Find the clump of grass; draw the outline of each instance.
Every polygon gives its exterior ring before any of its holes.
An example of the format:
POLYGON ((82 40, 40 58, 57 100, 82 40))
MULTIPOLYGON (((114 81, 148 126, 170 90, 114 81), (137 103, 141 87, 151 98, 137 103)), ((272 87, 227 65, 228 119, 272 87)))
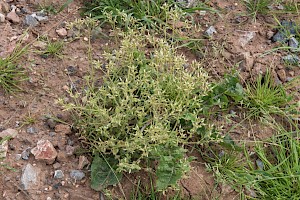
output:
POLYGON ((276 85, 271 74, 268 70, 264 76, 260 74, 257 78, 255 82, 246 84, 246 88, 245 92, 246 96, 244 103, 245 107, 250 110, 250 115, 256 117, 263 116, 267 116, 273 114, 284 115, 283 111, 287 105, 291 102, 292 98, 291 96, 287 94, 283 85, 279 84, 276 85))
POLYGON ((69 4, 73 2, 73 0, 66 0, 64 4, 61 5, 55 4, 52 2, 46 1, 39 3, 38 7, 38 11, 39 10, 46 12, 48 14, 54 14, 54 15, 58 14, 66 8, 69 4))
POLYGON ((299 14, 299 9, 300 3, 295 1, 296 2, 290 1, 284 1, 286 2, 282 2, 284 3, 284 7, 286 11, 299 14))
MULTIPOLYGON (((219 156, 210 157, 207 161, 209 161, 208 168, 214 172, 216 177, 219 182, 225 182, 231 185, 235 190, 240 192, 241 198, 260 199, 298 199, 300 195, 299 189, 300 181, 299 168, 300 170, 299 155, 300 151, 299 134, 299 130, 292 132, 288 132, 282 128, 278 129, 279 135, 273 137, 264 142, 257 142, 254 153, 250 156, 248 152, 245 150, 243 155, 237 156, 237 152, 226 151, 226 153, 219 156)), ((214 155, 218 155, 217 151, 214 155)))
POLYGON ((142 0, 133 1, 121 0, 97 0, 95 1, 86 2, 85 7, 85 15, 101 20, 103 22, 108 22, 107 14, 105 13, 110 13, 113 19, 117 21, 119 25, 124 25, 121 12, 122 12, 133 17, 138 21, 149 28, 157 28, 157 23, 166 23, 166 14, 167 10, 163 6, 170 8, 176 4, 173 0, 142 1, 142 0))
MULTIPOLYGON (((46 43, 47 44, 45 49, 37 52, 44 58, 53 57, 57 57, 61 59, 63 55, 62 54, 64 46, 64 42, 62 41, 52 41, 47 38, 44 38, 44 39, 46 43)), ((43 38, 42 39, 43 41, 43 38)))
POLYGON ((25 53, 27 48, 20 48, 20 46, 16 47, 12 54, 8 56, 5 58, 0 58, 0 86, 7 92, 14 92, 22 90, 19 86, 19 83, 27 79, 27 77, 25 74, 24 70, 18 65, 18 61, 23 54, 25 53))
POLYGON ((255 21, 257 16, 259 14, 267 14, 268 10, 268 6, 270 5, 271 1, 269 0, 245 0, 243 1, 250 15, 251 16, 252 16, 255 21))
POLYGON ((161 37, 165 37, 166 40, 174 44, 179 48, 185 47, 195 52, 200 51, 203 45, 201 38, 195 36, 200 32, 200 26, 193 21, 193 13, 198 10, 205 10, 213 12, 217 12, 203 3, 199 2, 196 7, 189 8, 185 8, 178 2, 171 0, 153 0, 147 1, 139 0, 135 1, 129 0, 120 0, 122 1, 114 0, 99 0, 94 1, 87 2, 84 11, 84 15, 89 16, 100 21, 100 25, 107 23, 112 26, 114 30, 118 27, 124 30, 133 29, 139 29, 142 27, 146 27, 148 31, 161 37))
POLYGON ((186 59, 182 56, 176 55, 175 49, 162 39, 151 36, 144 32, 140 33, 130 30, 122 35, 121 48, 111 53, 105 53, 106 63, 106 72, 103 78, 103 86, 97 87, 89 82, 87 89, 80 94, 72 95, 74 103, 70 104, 64 104, 65 108, 73 112, 76 118, 76 126, 84 139, 90 146, 93 153, 99 152, 110 163, 116 163, 111 168, 119 172, 133 172, 143 168, 143 161, 159 160, 156 172, 158 178, 156 184, 157 190, 162 190, 170 186, 176 186, 177 181, 188 171, 190 159, 186 158, 184 145, 197 136, 199 144, 203 143, 205 139, 209 140, 213 138, 209 134, 199 137, 199 128, 205 125, 199 114, 203 106, 201 97, 209 91, 208 77, 198 64, 193 63, 189 69, 185 69, 186 59), (154 47, 146 51, 145 47, 154 47))
POLYGON ((257 118, 260 117, 268 117, 272 115, 285 116, 288 111, 287 107, 291 106, 292 95, 290 95, 286 92, 287 86, 280 84, 276 84, 270 72, 268 70, 265 75, 259 74, 256 80, 246 82, 244 88, 241 84, 237 73, 227 74, 223 80, 212 85, 212 89, 207 95, 202 98, 205 104, 203 111, 204 114, 208 114, 214 111, 214 110, 219 111, 220 109, 224 110, 228 110, 228 108, 234 106, 238 106, 242 110, 246 110, 246 112, 249 112, 249 117, 257 118))
POLYGON ((37 120, 34 115, 33 117, 32 114, 30 112, 25 116, 24 116, 22 120, 22 124, 21 127, 33 124, 37 122, 37 120))

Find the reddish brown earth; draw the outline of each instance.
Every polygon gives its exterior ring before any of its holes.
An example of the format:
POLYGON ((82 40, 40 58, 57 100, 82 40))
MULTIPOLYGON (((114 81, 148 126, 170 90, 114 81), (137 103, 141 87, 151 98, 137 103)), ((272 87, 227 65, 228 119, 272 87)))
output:
MULTIPOLYGON (((25 91, 12 95, 0 91, 0 125, 1 131, 10 128, 18 130, 18 135, 9 141, 8 153, 3 162, 16 170, 1 168, 0 183, 0 199, 11 200, 17 200, 32 199, 36 200, 65 199, 75 200, 104 199, 102 195, 90 188, 89 171, 86 167, 81 170, 85 173, 85 178, 77 182, 70 177, 70 171, 78 168, 80 158, 71 151, 80 147, 80 143, 77 136, 67 129, 62 129, 61 124, 50 120, 46 117, 59 118, 68 125, 72 125, 72 120, 69 114, 64 112, 62 107, 56 102, 60 98, 69 100, 67 91, 73 83, 80 84, 88 70, 89 63, 87 54, 89 45, 83 36, 71 42, 65 37, 60 37, 55 31, 65 27, 66 22, 71 22, 80 17, 78 9, 82 6, 81 1, 74 1, 68 8, 56 15, 49 15, 49 20, 33 28, 28 29, 23 23, 24 14, 19 14, 21 21, 17 23, 12 23, 7 20, 0 24, 0 56, 4 57, 12 52, 18 41, 25 33, 29 34, 23 39, 25 44, 29 44, 30 49, 28 54, 24 55, 20 63, 25 68, 30 80, 25 82, 21 86, 25 91), (37 48, 33 46, 37 36, 46 35, 53 40, 66 40, 62 59, 54 57, 45 59, 36 53, 37 48), (48 140, 52 143, 59 155, 53 163, 42 160, 37 160, 31 153, 28 160, 19 159, 15 158, 25 150, 34 148, 40 139, 48 140), (23 190, 21 183, 22 170, 29 162, 38 172, 38 183, 32 190, 23 190), (60 179, 52 178, 56 169, 64 171, 64 178, 60 179), (75 67, 79 70, 73 75, 68 75, 67 69, 70 65, 75 67), (33 124, 21 126, 29 117, 35 119, 33 124), (26 131, 33 126, 38 132, 33 134, 26 131)), ((271 68, 274 76, 282 82, 286 82, 288 77, 292 78, 300 75, 300 70, 296 67, 289 69, 284 67, 281 58, 285 53, 274 53, 261 57, 264 52, 278 46, 269 40, 276 23, 272 16, 259 16, 255 22, 249 17, 243 17, 240 24, 236 19, 242 13, 247 13, 240 1, 226 0, 214 0, 210 3, 214 8, 223 10, 220 15, 207 13, 203 16, 198 14, 198 19, 202 26, 203 31, 213 24, 217 31, 212 38, 205 40, 203 59, 185 50, 181 50, 190 60, 195 59, 199 62, 203 62, 206 69, 214 79, 218 79, 235 67, 241 70, 241 80, 250 80, 261 72, 265 72, 267 68, 271 68), (253 38, 247 42, 245 39, 249 33, 253 34, 253 38)), ((236 193, 225 185, 215 185, 213 175, 207 172, 203 161, 200 159, 192 163, 192 169, 187 178, 180 181, 182 192, 187 198, 202 199, 212 199, 216 197, 226 200, 238 199, 236 193)), ((230 135, 236 140, 254 140, 268 137, 273 134, 268 128, 246 122, 240 126, 230 131, 230 135)), ((113 193, 117 194, 117 199, 123 199, 122 191, 128 196, 133 190, 139 178, 147 180, 144 174, 140 173, 126 176, 119 185, 112 188, 113 193)), ((106 39, 100 38, 92 41, 93 53, 93 58, 100 59, 102 51, 111 48, 111 42, 106 39)), ((31 13, 37 11, 37 6, 42 1, 23 1, 9 1, 8 5, 15 5, 19 8, 24 7, 31 13)), ((222 121, 219 124, 224 126, 224 132, 230 130, 235 123, 222 121)), ((281 15, 280 19, 292 19, 296 22, 300 22, 299 16, 293 15, 281 15)), ((63 4, 64 0, 52 0, 53 4, 63 4)), ((244 116, 238 116, 236 121, 240 121, 244 116)))

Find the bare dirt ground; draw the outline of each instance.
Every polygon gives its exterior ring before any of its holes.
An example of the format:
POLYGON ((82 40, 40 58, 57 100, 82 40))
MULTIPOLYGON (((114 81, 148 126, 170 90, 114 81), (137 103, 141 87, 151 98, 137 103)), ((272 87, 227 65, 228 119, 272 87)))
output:
MULTIPOLYGON (((82 5, 82 1, 74 1, 70 6, 57 15, 49 14, 47 20, 34 27, 28 28, 23 22, 26 13, 19 12, 20 22, 13 23, 7 19, 0 26, 0 49, 2 58, 7 55, 13 50, 18 40, 26 33, 25 44, 29 44, 30 49, 19 64, 26 69, 29 79, 20 86, 25 90, 12 96, 0 90, 0 127, 2 131, 10 128, 18 130, 17 136, 9 141, 7 157, 2 161, 16 170, 1 168, 0 181, 0 199, 11 200, 36 199, 34 200, 67 199, 73 200, 104 199, 99 193, 90 189, 88 168, 79 169, 79 157, 73 150, 81 147, 76 134, 65 131, 59 131, 58 123, 50 118, 58 118, 67 123, 72 124, 72 119, 56 101, 60 98, 68 99, 67 90, 75 84, 79 85, 87 71, 89 63, 87 53, 89 45, 84 36, 69 43, 68 35, 60 37, 55 30, 66 27, 66 22, 71 22, 80 17, 79 9, 82 5), (45 34, 52 40, 60 40, 65 41, 62 59, 55 57, 43 58, 35 52, 37 48, 33 45, 37 37, 45 34), (36 146, 37 142, 42 139, 49 140, 58 152, 56 160, 51 164, 38 160, 31 154, 27 160, 19 157, 23 152, 36 146), (25 167, 30 163, 38 175, 36 184, 28 190, 24 189, 21 178, 25 167), (81 180, 77 181, 70 177, 70 172, 77 169, 85 173, 85 177, 81 180), (64 177, 60 179, 54 178, 54 170, 60 170, 64 173, 64 177), (77 72, 70 74, 67 70, 69 66, 75 67, 77 72), (23 125, 29 118, 34 120, 31 124, 23 125)), ((262 72, 266 72, 267 67, 271 67, 274 77, 280 82, 285 82, 294 77, 300 75, 300 70, 296 67, 288 69, 284 67, 282 60, 283 53, 275 53, 260 57, 263 53, 279 45, 270 41, 270 35, 274 34, 276 23, 272 16, 259 16, 255 22, 251 17, 240 17, 240 13, 247 13, 240 1, 227 0, 212 0, 211 7, 224 10, 219 15, 207 13, 198 17, 204 32, 209 26, 213 25, 217 31, 212 38, 205 41, 205 48, 204 59, 188 52, 183 51, 189 58, 204 62, 206 70, 215 78, 222 77, 234 67, 240 70, 242 80, 248 80, 262 72)), ((187 198, 202 199, 211 199, 218 196, 222 199, 238 199, 233 190, 225 186, 215 186, 213 175, 207 172, 203 161, 193 162, 193 168, 188 178, 180 181, 183 192, 187 198)), ((235 140, 251 140, 268 137, 273 133, 254 124, 245 124, 244 127, 238 127, 230 133, 235 140)), ((123 192, 130 194, 136 181, 143 174, 136 174, 124 179, 120 185, 112 188, 117 194, 123 192)), ((25 8, 29 14, 38 11, 39 1, 23 1, 8 1, 7 6, 15 5, 18 9, 25 8)), ((110 41, 100 38, 92 41, 93 53, 93 58, 100 59, 102 52, 110 46, 110 41)), ((292 20, 299 24, 299 16, 293 15, 281 15, 280 20, 292 20)), ((225 127, 224 131, 230 129, 231 123, 221 122, 225 127)), ((53 4, 64 4, 63 0, 57 1, 53 0, 53 4)))

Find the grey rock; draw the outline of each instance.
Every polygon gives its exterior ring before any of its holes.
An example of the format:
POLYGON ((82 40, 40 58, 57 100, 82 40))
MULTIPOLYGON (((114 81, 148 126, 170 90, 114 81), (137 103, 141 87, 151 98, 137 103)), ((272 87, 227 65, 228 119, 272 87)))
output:
POLYGON ((263 162, 259 159, 257 159, 256 162, 256 164, 259 170, 264 170, 264 166, 263 162))
POLYGON ((19 10, 21 10, 21 13, 26 14, 30 13, 29 12, 29 10, 27 8, 23 7, 19 10))
POLYGON ((36 128, 34 127, 28 127, 26 131, 28 132, 26 133, 34 134, 38 132, 36 128))
POLYGON ((296 65, 299 64, 300 58, 296 55, 291 54, 283 57, 282 56, 283 61, 287 63, 288 64, 296 65))
POLYGON ((35 187, 38 183, 38 170, 30 164, 28 163, 23 170, 23 172, 21 178, 21 184, 23 189, 26 190, 30 189, 34 189, 35 187))
POLYGON ((35 18, 37 20, 41 22, 42 21, 47 21, 48 19, 48 17, 43 15, 39 15, 35 13, 34 12, 31 16, 35 18))
POLYGON ((215 30, 214 26, 210 26, 205 32, 206 35, 210 37, 214 35, 213 34, 217 33, 216 28, 215 30))
POLYGON ((296 52, 294 51, 298 48, 299 44, 299 43, 296 38, 293 37, 289 39, 288 44, 290 48, 291 46, 291 51, 294 52, 296 52))
POLYGON ((62 179, 64 176, 63 171, 61 170, 55 170, 54 174, 54 178, 58 179, 62 179))
POLYGON ((49 132, 49 136, 52 137, 53 137, 57 134, 54 132, 49 132))
POLYGON ((85 173, 81 172, 83 171, 77 170, 71 170, 70 175, 71 178, 77 181, 79 181, 83 179, 84 177, 85 179, 85 173))
POLYGON ((67 74, 71 76, 75 75, 77 72, 77 67, 72 66, 68 66, 66 70, 67 70, 67 74))
POLYGON ((289 21, 283 20, 282 22, 281 20, 281 25, 287 33, 294 35, 297 34, 297 26, 295 22, 291 21, 289 21))
POLYGON ((30 15, 26 15, 24 21, 25 25, 34 27, 38 25, 39 24, 38 20, 34 17, 30 15))
POLYGON ((43 17, 47 16, 47 12, 46 14, 45 10, 43 10, 36 12, 37 17, 38 16, 42 16, 43 17))
POLYGON ((280 31, 278 32, 274 35, 273 36, 271 39, 272 42, 285 42, 287 37, 286 37, 285 33, 284 33, 280 31))
POLYGON ((28 148, 24 150, 21 154, 21 158, 24 160, 28 160, 30 155, 30 152, 31 148, 28 148))
POLYGON ((272 42, 285 42, 287 41, 289 36, 291 35, 295 35, 297 32, 297 27, 296 23, 291 21, 287 21, 283 20, 282 22, 281 20, 281 26, 278 30, 276 34, 272 37, 272 42))

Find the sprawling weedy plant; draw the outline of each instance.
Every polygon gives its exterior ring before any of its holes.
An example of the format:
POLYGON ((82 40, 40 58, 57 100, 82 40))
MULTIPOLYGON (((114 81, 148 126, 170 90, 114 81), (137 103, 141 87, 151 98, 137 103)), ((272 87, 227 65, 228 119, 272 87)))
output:
MULTIPOLYGON (((105 74, 102 79, 102 85, 97 87, 88 81, 89 85, 82 93, 73 95, 75 103, 64 105, 68 109, 73 111, 76 117, 76 125, 85 141, 90 145, 92 152, 101 154, 107 160, 115 159, 110 163, 115 163, 113 167, 118 172, 130 172, 139 170, 144 166, 142 161, 159 160, 156 172, 158 179, 156 184, 159 189, 164 189, 169 186, 174 186, 189 168, 189 159, 185 155, 184 145, 192 140, 201 143, 210 134, 202 135, 200 130, 204 125, 204 119, 200 117, 202 106, 202 97, 207 94, 209 87, 207 75, 197 63, 188 64, 184 57, 176 54, 175 49, 164 40, 146 34, 146 32, 140 33, 130 30, 122 35, 121 47, 111 53, 104 53, 106 61, 101 66, 105 66, 105 74)), ((90 76, 90 80, 96 78, 90 76)))

